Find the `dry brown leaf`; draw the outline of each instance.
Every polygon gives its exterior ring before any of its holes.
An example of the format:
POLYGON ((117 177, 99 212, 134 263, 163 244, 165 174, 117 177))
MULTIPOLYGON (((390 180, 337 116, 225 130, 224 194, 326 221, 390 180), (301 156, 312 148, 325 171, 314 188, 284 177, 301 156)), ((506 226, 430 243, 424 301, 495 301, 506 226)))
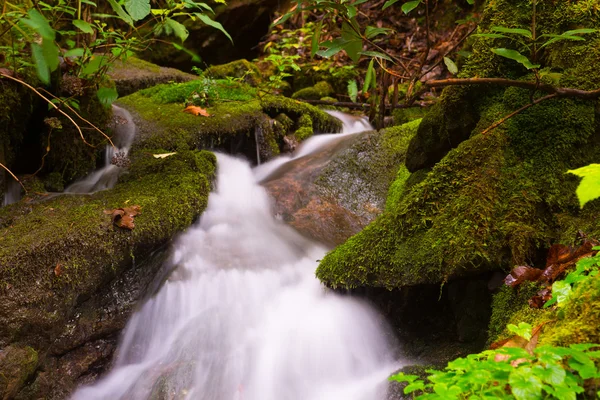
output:
POLYGON ((543 270, 527 266, 516 266, 511 272, 505 279, 505 285, 513 287, 519 285, 525 281, 536 281, 540 277, 543 272, 543 270))
POLYGON ((54 272, 55 276, 60 276, 62 273, 62 266, 58 261, 54 269, 54 272))
POLYGON ((135 226, 134 221, 134 217, 141 213, 141 207, 138 205, 132 205, 134 206, 127 207, 111 210, 104 210, 104 214, 110 214, 111 216, 112 223, 118 227, 130 230, 134 229, 135 226))
POLYGON ((200 107, 191 105, 192 106, 188 106, 182 111, 184 112, 192 114, 197 116, 199 115, 207 117, 211 116, 206 109, 204 109, 200 107))

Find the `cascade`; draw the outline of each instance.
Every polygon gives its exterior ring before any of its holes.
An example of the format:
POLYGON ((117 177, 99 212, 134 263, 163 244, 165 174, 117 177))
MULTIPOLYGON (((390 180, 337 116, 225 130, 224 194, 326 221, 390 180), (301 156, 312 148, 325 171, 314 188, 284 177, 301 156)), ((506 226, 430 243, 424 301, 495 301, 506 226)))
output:
POLYGON ((72 184, 65 189, 65 193, 92 193, 114 187, 123 168, 119 164, 126 161, 128 153, 134 138, 136 129, 130 113, 126 110, 113 104, 114 131, 113 142, 115 146, 107 145, 104 154, 105 162, 104 166, 72 184))
MULTIPOLYGON (((386 398, 387 376, 400 366, 394 356, 395 343, 382 317, 365 302, 335 293, 322 285, 314 276, 315 267, 327 251, 324 247, 302 236, 272 216, 270 198, 258 181, 282 165, 281 160, 270 161, 253 170, 246 161, 218 153, 217 189, 210 195, 208 206, 198 223, 180 236, 173 247, 171 259, 172 273, 159 290, 145 302, 132 317, 124 331, 111 371, 92 386, 80 388, 73 396, 73 400, 118 399, 280 400, 373 400, 386 398)), ((335 135, 320 135, 307 141, 294 157, 307 156, 333 140, 335 135)), ((341 134, 354 134, 362 129, 355 127, 341 134)), ((357 123, 346 120, 351 126, 357 123)))

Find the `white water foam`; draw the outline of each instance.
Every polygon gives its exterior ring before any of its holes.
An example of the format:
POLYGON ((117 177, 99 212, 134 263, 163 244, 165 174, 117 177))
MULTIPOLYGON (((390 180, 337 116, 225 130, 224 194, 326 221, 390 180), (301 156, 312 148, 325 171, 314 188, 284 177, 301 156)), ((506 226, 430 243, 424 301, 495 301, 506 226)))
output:
POLYGON ((101 168, 91 173, 79 181, 75 182, 65 189, 64 193, 75 193, 79 194, 92 193, 102 190, 110 189, 115 186, 122 171, 122 168, 111 163, 114 156, 118 154, 123 157, 127 156, 135 135, 136 128, 131 115, 128 111, 113 104, 113 118, 115 118, 115 127, 114 142, 115 146, 107 145, 105 151, 105 165, 101 168))
POLYGON ((399 366, 393 357, 393 347, 384 321, 370 306, 358 300, 336 294, 322 286, 314 276, 317 260, 323 257, 325 249, 301 236, 272 217, 270 200, 265 190, 259 186, 247 162, 219 154, 216 191, 210 195, 208 207, 198 224, 180 237, 175 246, 172 263, 177 267, 158 293, 147 301, 128 323, 112 371, 93 386, 81 388, 72 396, 74 400, 125 399, 275 400, 376 400, 385 398, 387 376, 399 366))

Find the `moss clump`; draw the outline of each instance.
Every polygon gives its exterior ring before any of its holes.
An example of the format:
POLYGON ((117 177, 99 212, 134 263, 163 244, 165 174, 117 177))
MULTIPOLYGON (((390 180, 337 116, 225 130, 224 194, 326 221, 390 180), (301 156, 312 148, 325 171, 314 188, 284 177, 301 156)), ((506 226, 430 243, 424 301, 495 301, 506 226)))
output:
POLYGON ((313 124, 312 120, 310 116, 304 113, 298 120, 297 127, 298 125, 297 131, 296 129, 295 135, 298 141, 302 141, 313 135, 313 124))
POLYGON ((597 275, 579 284, 572 294, 570 298, 557 313, 558 318, 555 324, 551 325, 546 333, 542 338, 542 343, 565 346, 574 343, 600 343, 600 330, 598 329, 600 322, 600 276, 597 275))
POLYGON ((514 335, 506 330, 506 324, 514 324, 518 325, 519 322, 526 322, 535 326, 537 321, 547 318, 548 313, 546 310, 532 309, 529 307, 528 300, 538 292, 541 288, 539 284, 532 282, 527 282, 515 288, 504 285, 502 285, 499 291, 493 296, 492 305, 492 314, 490 320, 488 331, 488 344, 501 340, 514 335))
POLYGON ((297 120, 303 115, 309 115, 313 124, 313 129, 315 133, 333 133, 340 132, 342 128, 342 123, 338 119, 331 116, 318 108, 296 100, 278 96, 265 96, 261 98, 261 104, 265 113, 273 118, 283 112, 292 119, 297 120))
POLYGON ((291 97, 295 99, 314 100, 318 100, 324 97, 330 96, 334 92, 333 88, 329 83, 325 81, 321 81, 311 87, 304 88, 297 91, 291 97))
POLYGON ((427 114, 428 110, 422 107, 412 107, 410 108, 402 108, 396 109, 392 112, 393 120, 394 125, 402 125, 406 123, 417 119, 421 119, 427 114))
POLYGON ((11 313, 0 313, 0 341, 9 342, 19 339, 42 347, 51 341, 64 324, 77 303, 91 295, 103 285, 121 273, 135 260, 143 259, 147 254, 172 238, 174 234, 188 227, 206 207, 215 165, 215 156, 207 152, 183 151, 164 159, 155 159, 150 151, 142 150, 133 154, 133 163, 130 171, 115 188, 88 196, 67 195, 32 204, 20 204, 0 209, 0 220, 7 222, 0 231, 0 302, 11 313), (104 211, 138 204, 143 212, 135 218, 135 229, 129 231, 114 227, 104 211))
POLYGON ((24 347, 8 346, 3 349, 0 353, 0 396, 4 399, 14 398, 20 388, 34 372, 38 364, 38 354, 34 349, 28 346, 24 347))
POLYGON ((255 86, 262 81, 260 69, 254 64, 244 59, 240 59, 226 64, 211 66, 203 72, 205 76, 215 79, 236 78, 241 79, 246 83, 255 86))
POLYGON ((301 71, 294 71, 293 82, 293 86, 296 91, 306 88, 311 87, 320 82, 325 81, 329 83, 333 89, 333 93, 347 93, 348 80, 353 80, 359 75, 359 71, 352 66, 343 66, 333 65, 329 60, 321 60, 314 63, 301 66, 301 71))

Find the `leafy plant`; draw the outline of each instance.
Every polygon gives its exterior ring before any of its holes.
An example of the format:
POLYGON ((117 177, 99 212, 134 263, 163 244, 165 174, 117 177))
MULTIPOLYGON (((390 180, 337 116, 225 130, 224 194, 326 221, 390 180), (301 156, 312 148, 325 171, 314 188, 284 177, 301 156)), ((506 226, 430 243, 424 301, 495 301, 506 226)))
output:
MULTIPOLYGON (((562 280, 554 282, 552 286, 552 298, 544 304, 544 308, 546 308, 557 303, 560 308, 569 298, 570 298, 574 288, 580 283, 598 274, 600 265, 600 253, 598 253, 594 256, 580 259, 576 264, 576 269, 572 271, 562 280)), ((600 250, 600 247, 594 247, 593 250, 600 250)))
POLYGON ((597 198, 600 197, 600 164, 590 164, 590 165, 574 170, 569 170, 568 172, 583 178, 577 189, 576 193, 582 207, 588 202, 597 198))
MULTIPOLYGON (((539 399, 576 399, 577 395, 584 392, 584 384, 600 377, 600 371, 597 366, 600 361, 600 344, 573 344, 568 347, 540 346, 530 352, 521 347, 503 347, 497 350, 488 350, 451 361, 444 370, 428 370, 426 380, 418 376, 401 373, 391 376, 390 380, 407 383, 403 393, 410 394, 417 399, 467 399, 471 400, 482 399, 516 399, 520 400, 539 399)), ((528 324, 520 323, 518 327, 513 325, 512 330, 517 332, 526 340, 531 337, 531 328, 528 324)))

